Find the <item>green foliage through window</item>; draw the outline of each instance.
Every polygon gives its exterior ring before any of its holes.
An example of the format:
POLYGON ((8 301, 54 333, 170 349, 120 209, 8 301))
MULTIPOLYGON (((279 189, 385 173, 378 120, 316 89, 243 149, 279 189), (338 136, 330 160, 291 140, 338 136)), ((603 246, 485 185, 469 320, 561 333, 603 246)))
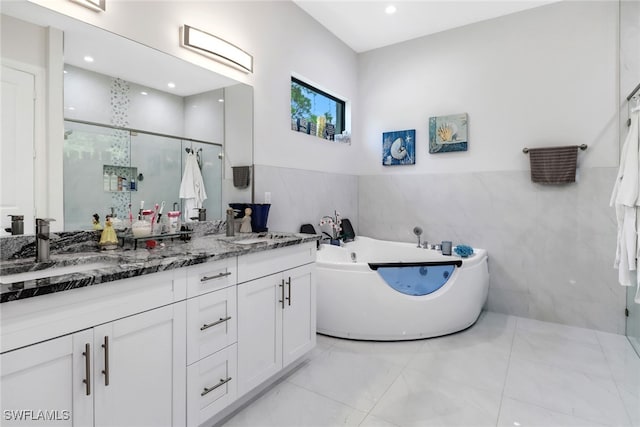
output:
POLYGON ((314 135, 327 140, 334 140, 334 135, 342 133, 345 129, 345 101, 341 100, 293 77, 291 79, 291 122, 292 130, 314 135))

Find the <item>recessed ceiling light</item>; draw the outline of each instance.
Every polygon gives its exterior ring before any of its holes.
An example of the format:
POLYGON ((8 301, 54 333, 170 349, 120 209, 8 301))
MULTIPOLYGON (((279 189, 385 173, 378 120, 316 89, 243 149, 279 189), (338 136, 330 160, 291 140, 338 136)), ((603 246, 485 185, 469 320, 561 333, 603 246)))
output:
POLYGON ((69 72, 67 70, 63 70, 63 73, 66 74, 69 72))
POLYGON ((141 95, 146 95, 144 96, 148 95, 148 93, 144 91, 140 92, 141 95))
POLYGON ((390 15, 394 14, 397 10, 395 6, 393 5, 388 5, 385 9, 385 13, 389 15, 390 15))
POLYGON ((94 58, 88 55, 86 56, 84 56, 84 61, 89 62, 89 63, 94 62, 94 58))
POLYGON ((223 103, 224 101, 224 99, 220 98, 222 99, 218 99, 218 102, 223 103))
POLYGON ((169 82, 167 86, 170 88, 174 88, 176 87, 175 83, 171 82, 169 82))
POLYGON ((75 110, 75 107, 71 106, 67 108, 69 109, 67 110, 71 110, 71 111, 75 110))

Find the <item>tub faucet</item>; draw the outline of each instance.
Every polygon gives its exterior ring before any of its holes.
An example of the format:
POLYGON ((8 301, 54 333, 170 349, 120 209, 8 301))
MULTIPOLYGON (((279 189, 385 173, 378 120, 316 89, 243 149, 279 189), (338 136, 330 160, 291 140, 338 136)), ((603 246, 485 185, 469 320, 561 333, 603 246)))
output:
POLYGON ((42 262, 50 260, 50 222, 56 220, 49 218, 36 218, 36 262, 42 262))
POLYGON ((422 228, 418 226, 416 226, 413 228, 413 232, 417 237, 417 247, 420 248, 421 248, 420 237, 423 232, 422 228))

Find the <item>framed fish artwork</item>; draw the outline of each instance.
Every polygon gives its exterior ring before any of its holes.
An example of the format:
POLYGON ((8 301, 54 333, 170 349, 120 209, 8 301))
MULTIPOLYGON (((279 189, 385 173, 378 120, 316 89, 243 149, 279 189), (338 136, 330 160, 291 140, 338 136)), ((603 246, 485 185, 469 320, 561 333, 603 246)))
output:
POLYGON ((414 128, 413 130, 404 130, 400 131, 384 132, 382 138, 382 164, 385 166, 400 165, 408 165, 415 164, 415 138, 416 132, 414 128))
POLYGON ((468 137, 468 119, 467 112, 453 115, 429 117, 429 153, 433 154, 438 153, 458 151, 467 151, 468 137))

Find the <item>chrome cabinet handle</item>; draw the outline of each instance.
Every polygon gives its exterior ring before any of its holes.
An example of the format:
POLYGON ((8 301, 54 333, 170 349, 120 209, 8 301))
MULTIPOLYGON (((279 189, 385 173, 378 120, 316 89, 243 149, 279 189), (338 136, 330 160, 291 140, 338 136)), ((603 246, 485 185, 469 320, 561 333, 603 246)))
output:
POLYGON ((277 302, 280 302, 282 305, 282 309, 286 308, 285 307, 285 291, 284 286, 285 282, 283 278, 281 281, 281 284, 279 285, 281 288, 281 299, 277 302))
POLYGON ((288 297, 286 298, 288 301, 288 305, 291 306, 291 277, 289 277, 287 281, 288 289, 288 297))
POLYGON ((104 349, 105 353, 105 359, 104 366, 105 364, 105 369, 101 371, 105 376, 105 386, 109 386, 109 376, 110 378, 109 369, 109 337, 105 335, 104 339, 104 343, 100 346, 104 349))
POLYGON ((220 379, 220 382, 214 386, 210 388, 205 387, 203 391, 202 393, 201 391, 201 396, 204 396, 214 390, 220 387, 228 382, 233 378, 231 377, 226 378, 228 379, 220 379))
POLYGON ((205 282, 207 281, 216 279, 224 277, 231 275, 231 272, 223 272, 225 273, 221 273, 214 276, 205 276, 200 279, 201 282, 205 282))
POLYGON ((231 316, 229 316, 225 318, 220 318, 219 320, 209 324, 205 324, 199 329, 202 331, 203 331, 209 328, 225 322, 231 319, 231 316))
POLYGON ((85 347, 85 351, 82 353, 85 358, 85 373, 86 379, 83 380, 86 386, 86 394, 88 397, 91 393, 91 373, 90 350, 90 344, 86 342, 85 347))

